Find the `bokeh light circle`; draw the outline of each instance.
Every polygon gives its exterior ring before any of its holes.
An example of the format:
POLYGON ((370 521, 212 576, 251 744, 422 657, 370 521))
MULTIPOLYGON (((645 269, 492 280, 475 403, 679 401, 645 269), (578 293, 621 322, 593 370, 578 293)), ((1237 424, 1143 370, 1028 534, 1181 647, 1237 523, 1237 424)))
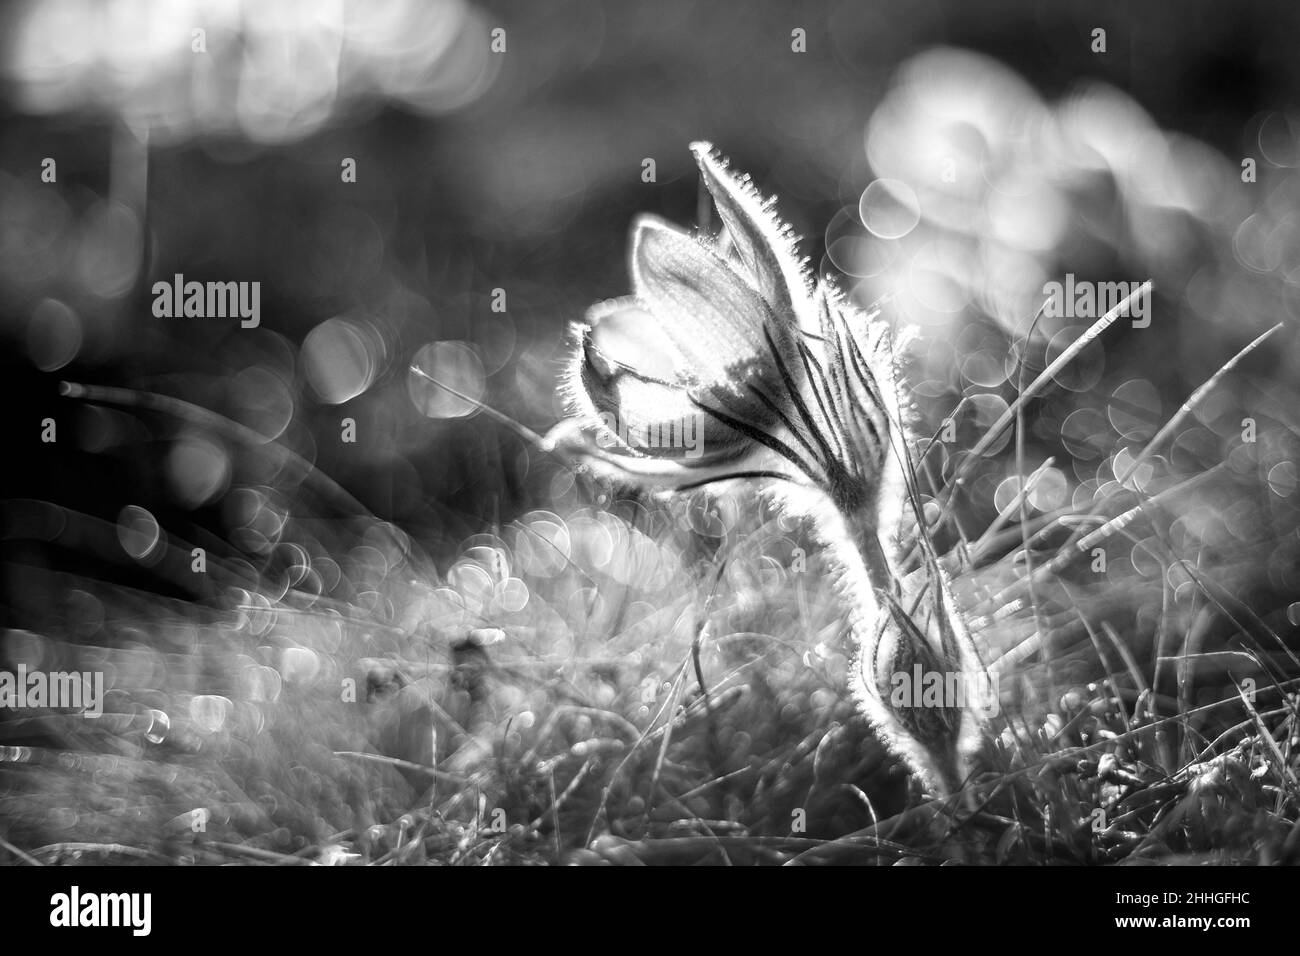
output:
POLYGON ((124 551, 137 561, 146 560, 154 550, 160 541, 160 530, 158 522, 148 510, 135 505, 128 505, 119 512, 116 528, 118 539, 124 551))
POLYGON ((302 367, 308 383, 320 400, 328 404, 342 404, 363 393, 369 388, 378 373, 381 358, 380 349, 374 338, 355 322, 335 317, 326 320, 311 330, 301 346, 302 367))
POLYGON ((867 186, 861 195, 858 212, 862 223, 872 235, 882 239, 897 239, 907 235, 917 226, 920 220, 920 204, 915 192, 907 183, 896 179, 877 179, 867 186))
POLYGON ((481 361, 473 348, 463 342, 443 341, 426 345, 415 354, 412 363, 426 374, 409 371, 407 380, 408 392, 417 409, 427 417, 445 419, 466 417, 475 413, 486 390, 486 375, 481 361), (436 383, 441 383, 461 394, 454 394, 436 383))
POLYGON ((28 353, 33 363, 43 371, 54 371, 65 366, 77 356, 83 344, 84 334, 81 320, 77 313, 61 301, 46 298, 37 305, 27 326, 27 343, 28 353))

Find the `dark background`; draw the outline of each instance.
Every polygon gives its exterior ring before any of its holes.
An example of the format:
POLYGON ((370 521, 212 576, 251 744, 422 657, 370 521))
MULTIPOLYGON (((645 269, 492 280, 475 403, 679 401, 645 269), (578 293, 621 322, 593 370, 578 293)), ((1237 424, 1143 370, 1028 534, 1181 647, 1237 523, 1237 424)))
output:
MULTIPOLYGON (((646 210, 684 223, 695 219, 698 194, 687 142, 707 137, 750 173, 804 236, 812 264, 822 262, 825 224, 870 181, 862 132, 902 62, 939 44, 978 51, 1019 72, 1049 104, 1094 79, 1128 92, 1162 128, 1201 138, 1229 159, 1252 154, 1260 114, 1295 103, 1300 10, 1290 3, 927 3, 575 3, 391 4, 386 34, 360 3, 346 8, 369 46, 348 36, 334 94, 301 110, 246 116, 237 94, 273 80, 310 85, 310 59, 270 56, 271 72, 251 76, 245 57, 275 31, 311 32, 311 16, 285 8, 235 7, 237 27, 212 27, 202 68, 187 48, 190 24, 184 17, 132 25, 117 5, 73 4, 63 22, 41 4, 13 4, 3 12, 5 94, 0 131, 0 376, 7 396, 7 496, 49 499, 111 521, 125 502, 146 503, 164 526, 223 528, 218 506, 178 500, 161 473, 183 425, 164 416, 88 421, 85 405, 58 397, 59 379, 125 386, 180 397, 241 421, 251 402, 243 369, 264 368, 281 377, 294 404, 293 421, 279 438, 332 476, 378 516, 398 520, 436 553, 490 524, 570 492, 562 470, 483 417, 425 419, 408 398, 406 368, 417 348, 436 340, 469 341, 488 359, 486 399, 540 432, 559 416, 553 386, 565 325, 597 299, 627 291, 623 242, 632 217, 646 210), (293 355, 313 327, 334 315, 358 319, 377 331, 371 383, 341 406, 317 401, 293 355), (211 320, 153 318, 148 286, 179 271, 189 279, 260 280, 263 320, 256 333, 211 320), (77 315, 83 344, 61 369, 40 371, 27 348, 33 311, 50 298, 77 315), (103 210, 106 197, 123 200, 144 225, 136 233, 103 210), (508 51, 490 62, 481 51, 493 26, 507 29, 508 51), (39 420, 49 414, 64 429, 56 447, 39 443, 39 420), (185 96, 200 68, 218 77, 208 98, 185 96), (340 445, 337 422, 346 415, 359 422, 360 443, 340 445), (1091 53, 1088 33, 1098 25, 1108 31, 1108 53, 1091 53), (500 286, 510 297, 505 318, 490 311, 491 290, 500 286), (339 182, 339 158, 358 160, 358 183, 339 182), (58 159, 58 184, 40 183, 40 161, 58 159), (806 28, 808 53, 791 53, 790 30, 806 28), (657 160, 658 182, 639 180, 644 157, 657 160), (141 254, 130 252, 142 230, 149 237, 141 254)), ((1163 371, 1152 375, 1170 410, 1229 353, 1278 316, 1252 315, 1212 332, 1185 323, 1158 339, 1120 338, 1119 352, 1136 368, 1159 355, 1163 371), (1168 363, 1190 340, 1205 358, 1168 363)), ((233 482, 249 468, 246 450, 230 449, 233 482)))

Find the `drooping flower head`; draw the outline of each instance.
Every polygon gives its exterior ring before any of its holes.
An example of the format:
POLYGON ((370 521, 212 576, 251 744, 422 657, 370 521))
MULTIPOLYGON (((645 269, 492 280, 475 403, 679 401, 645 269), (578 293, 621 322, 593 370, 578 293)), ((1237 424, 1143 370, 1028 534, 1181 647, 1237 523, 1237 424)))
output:
POLYGON ((735 176, 707 143, 691 147, 724 229, 719 237, 692 235, 651 216, 640 217, 633 227, 629 263, 633 294, 596 305, 574 329, 575 350, 564 383, 571 414, 622 461, 613 464, 665 489, 700 484, 739 472, 766 471, 823 489, 839 504, 854 509, 868 504, 889 471, 891 420, 899 416, 886 323, 848 308, 832 288, 812 279, 795 250, 795 238, 745 177, 735 176), (699 454, 656 440, 688 419, 703 423, 699 454))
POLYGON ((903 567, 898 538, 912 511, 905 464, 908 453, 889 326, 878 315, 854 309, 825 281, 813 279, 795 250, 795 238, 745 176, 736 176, 707 143, 696 143, 691 147, 722 224, 720 236, 692 235, 651 216, 640 217, 633 226, 629 262, 632 294, 595 305, 572 331, 573 350, 562 383, 571 418, 550 439, 560 449, 618 480, 668 492, 739 478, 765 478, 812 491, 830 508, 818 512, 824 535, 840 557, 851 625, 860 650, 854 689, 878 731, 935 789, 952 790, 961 780, 958 740, 969 736, 969 720, 954 711, 900 713, 889 697, 891 675, 918 662, 932 669, 975 667, 964 626, 937 563, 929 561, 908 573, 903 567))

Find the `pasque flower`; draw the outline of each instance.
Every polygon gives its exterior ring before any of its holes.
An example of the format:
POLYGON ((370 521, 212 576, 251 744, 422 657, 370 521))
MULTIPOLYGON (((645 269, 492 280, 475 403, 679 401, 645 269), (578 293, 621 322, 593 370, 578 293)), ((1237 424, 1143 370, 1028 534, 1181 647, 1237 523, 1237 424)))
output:
POLYGON ((888 465, 892 423, 899 415, 886 323, 846 308, 832 287, 812 281, 794 249, 794 238, 746 178, 735 177, 706 143, 691 147, 725 229, 717 240, 691 235, 651 215, 638 218, 632 233, 630 261, 633 295, 597 304, 574 329, 575 349, 563 384, 573 419, 591 428, 598 444, 613 451, 600 461, 660 487, 683 488, 757 470, 824 489, 839 508, 856 512, 872 503, 888 465), (646 440, 673 432, 685 418, 700 422, 703 438, 699 455, 687 456, 670 442, 646 440))
POLYGON ((717 238, 687 233, 653 216, 641 216, 633 226, 629 264, 633 294, 598 304, 572 329, 573 346, 563 383, 571 420, 552 434, 552 442, 598 470, 634 484, 671 492, 741 478, 783 479, 777 486, 811 488, 830 509, 818 515, 827 539, 842 559, 844 587, 860 652, 856 689, 866 712, 882 734, 936 790, 956 787, 963 769, 955 751, 970 729, 965 714, 945 707, 929 712, 890 706, 890 674, 918 663, 937 671, 975 666, 964 627, 941 571, 931 556, 909 573, 902 566, 898 537, 914 515, 906 465, 907 441, 889 324, 852 307, 827 282, 812 279, 795 249, 795 238, 747 179, 734 174, 708 144, 696 143, 691 147, 724 229, 717 238), (690 446, 671 439, 690 430, 695 439, 690 446))

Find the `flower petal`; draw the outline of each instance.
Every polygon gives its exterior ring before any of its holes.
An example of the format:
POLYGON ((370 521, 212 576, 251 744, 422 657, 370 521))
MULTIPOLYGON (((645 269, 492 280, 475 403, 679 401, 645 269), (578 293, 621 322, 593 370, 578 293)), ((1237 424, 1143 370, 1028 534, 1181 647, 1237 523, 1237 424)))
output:
POLYGON ((659 328, 656 318, 635 298, 628 297, 600 303, 587 311, 587 329, 583 344, 589 362, 607 378, 612 378, 622 371, 645 379, 675 384, 680 381, 679 370, 683 360, 678 350, 659 328))
POLYGON ((783 317, 788 310, 798 316, 805 310, 809 282, 795 247, 794 236, 772 211, 746 176, 739 177, 728 171, 725 161, 705 141, 691 144, 704 182, 712 197, 738 256, 753 279, 756 288, 777 315, 783 317))
POLYGON ((547 439, 556 453, 569 460, 579 463, 605 478, 659 492, 688 490, 716 482, 760 478, 778 479, 803 487, 802 478, 790 469, 788 463, 763 448, 748 444, 744 453, 733 460, 717 460, 708 456, 698 459, 684 458, 672 459, 613 453, 600 447, 599 443, 570 428, 558 426, 547 439))
POLYGON ((749 440, 699 410, 685 387, 676 381, 677 350, 657 332, 658 323, 636 299, 624 298, 599 304, 588 311, 587 323, 575 327, 575 344, 563 384, 570 413, 596 434, 600 447, 624 453, 683 460, 691 466, 703 459, 729 462, 746 450, 749 440))
POLYGON ((647 304, 664 333, 684 358, 683 374, 691 384, 741 383, 753 373, 755 366, 765 364, 767 347, 762 331, 771 318, 768 306, 753 288, 702 243, 652 217, 639 218, 632 240, 631 268, 636 296, 647 304))

